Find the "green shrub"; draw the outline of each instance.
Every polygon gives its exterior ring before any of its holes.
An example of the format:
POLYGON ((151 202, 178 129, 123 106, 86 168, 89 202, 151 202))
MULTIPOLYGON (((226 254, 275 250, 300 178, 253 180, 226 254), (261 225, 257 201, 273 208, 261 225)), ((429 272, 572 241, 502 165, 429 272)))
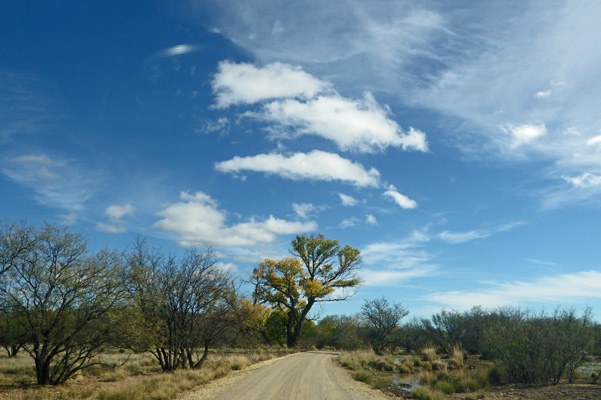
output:
POLYGON ((495 385, 499 385, 504 383, 505 381, 505 373, 503 369, 499 366, 495 365, 489 370, 488 375, 488 379, 491 384, 495 385))
POLYGON ((444 381, 439 381, 434 385, 434 389, 446 394, 450 394, 455 393, 455 387, 452 382, 444 381))
POLYGON ((372 376, 368 371, 361 370, 357 371, 356 371, 354 375, 354 379, 361 382, 369 384, 372 380, 372 376))
POLYGON ((418 400, 443 400, 445 397, 443 393, 441 392, 434 391, 428 388, 417 388, 413 393, 413 397, 418 400))

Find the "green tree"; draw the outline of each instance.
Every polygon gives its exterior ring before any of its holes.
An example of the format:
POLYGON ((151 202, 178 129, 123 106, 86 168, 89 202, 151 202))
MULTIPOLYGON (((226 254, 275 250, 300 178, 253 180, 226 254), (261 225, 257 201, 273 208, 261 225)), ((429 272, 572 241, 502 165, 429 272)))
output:
POLYGON ((320 233, 317 237, 298 236, 292 242, 292 247, 290 251, 293 257, 277 261, 267 259, 256 267, 251 276, 251 281, 255 286, 254 296, 256 301, 268 303, 285 311, 288 318, 286 322, 286 342, 289 347, 296 346, 301 335, 303 324, 313 306, 319 302, 344 300, 353 295, 344 289, 355 288, 360 282, 356 274, 360 264, 360 251, 349 246, 340 247, 337 240, 327 239, 320 233), (333 295, 336 290, 341 291, 333 295))

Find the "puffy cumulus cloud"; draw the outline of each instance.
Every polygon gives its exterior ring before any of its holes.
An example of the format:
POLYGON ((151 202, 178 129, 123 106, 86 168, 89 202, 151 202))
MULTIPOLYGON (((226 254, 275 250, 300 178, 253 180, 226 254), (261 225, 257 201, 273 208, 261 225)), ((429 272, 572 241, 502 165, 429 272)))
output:
POLYGON ((130 204, 123 205, 112 205, 107 207, 104 212, 109 218, 112 223, 117 223, 122 222, 121 218, 128 215, 132 215, 136 212, 136 208, 130 204))
POLYGON ((384 196, 390 197, 397 205, 404 209, 413 209, 418 206, 417 202, 402 194, 397 191, 394 186, 390 186, 388 190, 384 192, 384 196))
POLYGON ((544 277, 529 281, 518 281, 494 284, 490 287, 479 291, 459 291, 439 292, 428 296, 429 300, 434 301, 448 308, 465 310, 477 305, 489 308, 505 305, 522 305, 526 302, 555 304, 560 303, 573 303, 584 304, 588 300, 601 298, 601 272, 594 270, 544 277))
POLYGON ((309 153, 295 153, 289 156, 278 154, 261 154, 256 156, 242 157, 237 156, 230 160, 216 163, 215 167, 218 171, 226 173, 236 173, 242 171, 251 171, 277 175, 292 180, 318 180, 331 181, 336 180, 344 182, 360 187, 378 187, 380 174, 376 169, 372 168, 368 171, 361 165, 348 160, 336 154, 316 150, 309 153))
POLYGON ((371 94, 367 93, 362 100, 351 100, 337 95, 321 96, 305 101, 290 99, 272 102, 266 105, 262 113, 250 114, 260 118, 293 129, 295 134, 302 135, 316 135, 335 142, 341 150, 346 151, 372 152, 382 150, 389 146, 400 147, 404 150, 428 151, 426 136, 423 132, 412 128, 407 132, 402 132, 397 123, 389 117, 389 110, 378 104, 371 94))
POLYGON ((342 202, 343 206, 353 206, 357 204, 358 202, 354 197, 342 193, 338 193, 339 196, 342 202))
POLYGON ((546 126, 543 124, 536 125, 532 124, 526 124, 517 126, 509 125, 503 128, 506 132, 510 134, 512 138, 511 148, 515 148, 529 143, 540 137, 544 136, 547 132, 546 126))
POLYGON ((376 218, 371 214, 367 214, 365 222, 366 222, 366 224, 374 226, 378 225, 378 222, 376 218))
POLYGON ((213 90, 216 96, 216 107, 225 108, 235 104, 250 104, 269 99, 293 97, 312 98, 318 93, 329 87, 328 83, 320 80, 305 72, 301 68, 277 62, 261 67, 257 67, 251 64, 245 63, 238 64, 227 61, 219 62, 217 73, 212 82, 213 90))
POLYGON ((267 243, 275 241, 278 235, 304 233, 317 230, 316 222, 306 222, 288 221, 276 218, 272 216, 263 221, 256 221, 253 217, 247 222, 243 222, 229 226, 226 225, 226 212, 219 209, 216 201, 201 191, 194 194, 183 192, 180 195, 180 201, 169 205, 157 214, 161 219, 152 226, 163 231, 175 233, 179 244, 184 247, 188 247, 200 245, 229 246, 251 246, 261 243, 267 243))
POLYGON ((601 185, 601 175, 596 175, 589 173, 585 173, 581 175, 573 177, 562 177, 565 181, 571 184, 575 187, 585 188, 589 188, 596 187, 601 185))

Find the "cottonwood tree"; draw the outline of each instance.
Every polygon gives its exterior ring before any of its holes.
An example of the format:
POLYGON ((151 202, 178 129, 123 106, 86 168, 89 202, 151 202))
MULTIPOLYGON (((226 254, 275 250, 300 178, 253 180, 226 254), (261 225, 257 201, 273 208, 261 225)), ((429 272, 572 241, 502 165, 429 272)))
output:
POLYGON ((402 319, 409 314, 409 311, 399 303, 390 304, 384 296, 382 298, 370 300, 365 300, 361 310, 361 316, 363 320, 369 327, 368 334, 368 339, 374 351, 378 354, 382 354, 383 350, 388 344, 388 340, 394 329, 398 327, 402 319))
POLYGON ((277 261, 267 259, 256 267, 251 276, 251 282, 255 285, 254 296, 256 301, 268 303, 285 311, 287 315, 286 328, 286 342, 289 347, 296 346, 301 335, 303 324, 313 306, 318 302, 331 301, 342 301, 353 295, 344 289, 356 287, 360 282, 356 274, 360 264, 360 251, 349 246, 341 247, 336 240, 327 239, 320 233, 317 237, 298 236, 292 242, 292 247, 290 251, 293 257, 277 261), (338 288, 341 292, 333 295, 338 288))
POLYGON ((61 384, 77 372, 91 365, 91 359, 102 350, 110 335, 115 319, 110 313, 119 307, 124 293, 122 282, 122 265, 120 255, 103 250, 94 256, 88 255, 85 238, 48 224, 39 230, 30 229, 30 234, 20 237, 28 237, 29 241, 21 252, 10 260, 11 267, 4 273, 0 282, 0 299, 8 312, 19 317, 14 320, 29 335, 23 348, 34 359, 37 382, 41 384, 61 384))
POLYGON ((196 249, 188 250, 181 259, 171 255, 165 255, 155 249, 149 249, 145 242, 140 238, 127 257, 130 276, 130 291, 133 301, 143 320, 136 330, 142 333, 144 343, 141 347, 146 347, 156 358, 164 372, 184 368, 200 368, 207 357, 209 349, 223 337, 228 329, 240 323, 240 311, 236 289, 229 274, 219 269, 212 251, 201 252, 196 249))

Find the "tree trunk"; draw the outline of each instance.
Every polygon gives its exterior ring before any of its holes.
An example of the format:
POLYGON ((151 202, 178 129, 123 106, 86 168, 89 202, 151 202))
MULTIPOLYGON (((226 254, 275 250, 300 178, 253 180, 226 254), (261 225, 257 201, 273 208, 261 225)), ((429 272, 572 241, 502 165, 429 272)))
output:
POLYGON ((39 360, 35 359, 36 369, 36 373, 37 383, 41 385, 47 385, 51 383, 50 378, 50 366, 48 361, 44 360, 39 360))

